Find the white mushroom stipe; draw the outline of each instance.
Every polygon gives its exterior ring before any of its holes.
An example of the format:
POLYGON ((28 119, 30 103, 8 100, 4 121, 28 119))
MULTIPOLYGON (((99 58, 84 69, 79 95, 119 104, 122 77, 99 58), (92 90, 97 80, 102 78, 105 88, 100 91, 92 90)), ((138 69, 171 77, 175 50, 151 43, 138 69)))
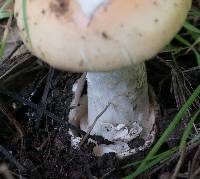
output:
POLYGON ((122 141, 126 142, 131 140, 139 136, 143 129, 141 121, 144 120, 148 123, 149 113, 148 86, 146 76, 145 67, 143 63, 131 67, 111 72, 105 72, 89 73, 87 74, 88 90, 88 117, 87 124, 84 120, 79 121, 86 124, 85 128, 82 128, 83 130, 88 132, 88 128, 92 125, 96 117, 105 107, 108 103, 112 103, 100 118, 99 118, 90 134, 100 135, 111 141, 122 141))
POLYGON ((102 145, 95 147, 96 155, 101 155, 108 152, 114 152, 120 157, 131 155, 138 151, 143 150, 150 146, 153 142, 156 132, 155 128, 156 110, 155 100, 151 95, 147 81, 146 72, 144 61, 153 57, 172 40, 174 36, 180 29, 184 21, 191 6, 191 0, 61 0, 63 1, 50 0, 40 1, 42 0, 27 1, 26 12, 27 22, 24 22, 24 18, 22 9, 23 5, 21 0, 15 1, 15 15, 19 32, 24 42, 32 53, 51 65, 59 69, 80 72, 87 72, 87 80, 88 86, 87 95, 81 95, 83 84, 77 86, 72 105, 76 109, 71 109, 69 117, 71 123, 92 134, 99 135, 114 143, 111 145, 102 145), (141 138, 144 142, 141 146, 130 148, 127 144, 132 141, 141 138), (97 116, 102 112, 109 103, 110 105, 96 122, 97 116), (31 46, 27 37, 27 31, 24 25, 28 25, 28 31, 30 36, 31 46))

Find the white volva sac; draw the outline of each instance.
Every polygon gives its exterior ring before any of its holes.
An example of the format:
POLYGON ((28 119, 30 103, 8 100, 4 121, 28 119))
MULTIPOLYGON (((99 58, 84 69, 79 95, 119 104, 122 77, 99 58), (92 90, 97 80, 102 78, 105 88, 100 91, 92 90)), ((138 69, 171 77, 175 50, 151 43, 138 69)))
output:
MULTIPOLYGON (((88 93, 88 118, 82 118, 80 121, 80 126, 83 131, 89 132, 98 114, 104 111, 105 107, 110 103, 109 107, 107 109, 97 121, 92 130, 91 134, 95 135, 102 136, 110 141, 115 142, 115 145, 101 145, 95 148, 95 155, 101 155, 105 153, 113 152, 117 153, 119 157, 130 155, 131 153, 135 153, 136 149, 135 148, 133 152, 126 143, 142 135, 145 142, 144 141, 144 146, 148 146, 154 139, 153 135, 154 131, 155 115, 155 111, 152 111, 149 102, 149 97, 147 79, 145 67, 144 63, 140 63, 142 64, 135 65, 131 67, 111 72, 101 72, 93 73, 89 72, 87 75, 88 93)), ((145 148, 140 146, 141 150, 145 148)))
MULTIPOLYGON (((27 23, 24 22, 23 5, 23 1, 15 0, 15 16, 19 32, 24 42, 32 53, 49 64, 59 69, 77 72, 87 72, 86 78, 88 85, 87 95, 81 96, 83 82, 76 86, 75 91, 75 97, 72 103, 73 107, 69 116, 70 122, 85 131, 108 139, 113 144, 109 145, 103 144, 95 147, 94 151, 96 155, 102 155, 103 153, 114 152, 121 157, 133 154, 139 150, 143 150, 152 144, 155 137, 155 129, 156 109, 155 100, 148 85, 144 61, 150 59, 165 47, 180 29, 186 18, 189 10, 191 6, 192 0, 64 0, 61 7, 60 1, 54 0, 37 0, 27 1, 27 7, 26 11, 27 23), (96 117, 104 111, 104 112, 96 122, 96 117), (28 36, 25 26, 28 23, 28 36), (108 104, 110 104, 105 112, 104 110, 108 104), (44 9, 46 13, 41 13, 44 9)), ((75 146, 79 142, 72 137, 75 146)))
MULTIPOLYGON (((74 125, 79 126, 84 131, 93 135, 101 136, 110 141, 114 142, 114 144, 106 145, 97 145, 94 149, 94 154, 100 156, 105 153, 114 152, 120 157, 127 156, 134 153, 139 150, 143 150, 153 142, 155 134, 155 120, 156 112, 155 104, 149 102, 149 95, 152 97, 149 92, 145 67, 144 62, 130 67, 110 72, 88 72, 86 78, 87 78, 88 90, 87 88, 88 96, 86 100, 85 96, 80 98, 85 77, 85 73, 75 84, 73 90, 75 92, 75 96, 71 106, 79 106, 71 110, 69 117, 69 121, 74 125), (131 149, 127 143, 139 137, 143 138, 143 145, 131 149), (88 106, 88 110, 87 110, 86 106, 88 106), (100 115, 100 118, 96 118, 100 115)), ((76 138, 71 137, 72 145, 77 142, 76 138)))

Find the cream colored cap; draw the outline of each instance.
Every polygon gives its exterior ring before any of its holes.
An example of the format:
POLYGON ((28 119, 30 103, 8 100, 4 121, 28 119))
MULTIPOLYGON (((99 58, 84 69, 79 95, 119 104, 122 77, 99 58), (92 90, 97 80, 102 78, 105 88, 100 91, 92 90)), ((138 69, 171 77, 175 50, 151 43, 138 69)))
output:
POLYGON ((183 24, 191 5, 191 0, 94 0, 93 5, 97 8, 90 8, 89 3, 93 0, 27 0, 26 15, 27 13, 27 21, 24 20, 22 0, 15 0, 15 15, 20 34, 23 40, 34 55, 45 61, 54 67, 65 70, 78 71, 107 71, 124 67, 149 59, 159 52, 165 45, 167 45, 183 24), (28 24, 30 39, 30 43, 27 37, 27 31, 24 24, 28 24), (81 7, 81 1, 83 5, 81 7))

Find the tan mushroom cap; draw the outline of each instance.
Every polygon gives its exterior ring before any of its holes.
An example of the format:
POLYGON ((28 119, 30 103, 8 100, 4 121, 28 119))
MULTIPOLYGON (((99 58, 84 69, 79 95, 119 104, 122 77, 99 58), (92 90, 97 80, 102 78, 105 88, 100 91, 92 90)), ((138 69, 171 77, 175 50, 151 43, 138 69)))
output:
POLYGON ((17 0, 15 3, 15 16, 17 20, 17 24, 22 38, 34 55, 45 61, 51 65, 60 69, 75 71, 107 71, 131 65, 148 59, 152 57, 162 49, 166 45, 167 45, 180 28, 184 21, 191 5, 191 0, 111 0, 105 5, 99 7, 89 21, 76 0, 27 0, 27 21, 29 29, 31 44, 27 42, 27 31, 25 30, 22 9, 22 0, 17 0))

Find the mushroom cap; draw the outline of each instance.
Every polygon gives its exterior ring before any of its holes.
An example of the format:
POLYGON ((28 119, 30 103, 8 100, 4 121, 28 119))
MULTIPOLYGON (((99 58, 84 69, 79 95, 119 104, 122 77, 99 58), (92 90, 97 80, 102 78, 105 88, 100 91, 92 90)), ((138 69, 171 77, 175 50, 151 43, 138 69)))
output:
MULTIPOLYGON (((191 6, 191 0, 95 0, 103 3, 96 7, 94 13, 87 14, 90 10, 87 6, 83 7, 79 4, 81 0, 42 0, 27 1, 26 10, 22 11, 22 0, 17 0, 15 3, 15 15, 19 32, 24 42, 32 53, 49 64, 55 67, 63 70, 78 71, 108 71, 125 67, 138 63, 151 58, 161 50, 164 46, 168 44, 173 37, 179 30, 183 23, 191 6)), ((83 3, 87 3, 92 0, 82 0, 83 3)))

